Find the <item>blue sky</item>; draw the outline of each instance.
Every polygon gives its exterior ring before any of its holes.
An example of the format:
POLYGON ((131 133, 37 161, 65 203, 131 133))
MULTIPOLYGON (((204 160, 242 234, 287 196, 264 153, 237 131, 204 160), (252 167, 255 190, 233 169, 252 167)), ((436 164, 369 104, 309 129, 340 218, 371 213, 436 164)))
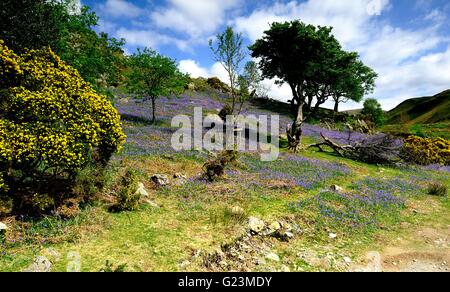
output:
MULTIPOLYGON (((131 54, 139 47, 149 46, 179 61, 180 69, 195 76, 218 76, 225 79, 225 74, 220 65, 214 62, 207 42, 229 24, 243 34, 248 45, 260 37, 270 22, 298 19, 317 25, 333 26, 335 35, 347 50, 357 51, 365 63, 375 69, 379 75, 375 92, 369 96, 378 98, 385 109, 391 109, 406 98, 435 94, 450 87, 450 2, 446 0, 307 0, 300 1, 230 0, 81 0, 82 4, 91 7, 100 17, 100 24, 98 30, 104 31, 115 37, 127 39, 126 51, 131 54)), ((271 80, 265 80, 266 85, 271 87, 270 96, 286 101, 291 98, 289 87, 276 87, 271 80)), ((342 109, 357 108, 361 105, 348 103, 342 109)))

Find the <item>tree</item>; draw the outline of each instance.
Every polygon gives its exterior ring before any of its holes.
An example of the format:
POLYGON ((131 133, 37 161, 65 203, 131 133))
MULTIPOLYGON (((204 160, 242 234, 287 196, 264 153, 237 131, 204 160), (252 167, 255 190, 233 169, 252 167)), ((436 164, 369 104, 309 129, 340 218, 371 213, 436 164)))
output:
POLYGON ((261 74, 259 71, 257 63, 253 61, 248 61, 250 62, 247 62, 244 68, 244 73, 242 77, 246 80, 247 84, 247 87, 255 94, 259 92, 261 88, 261 80, 262 82, 261 74))
POLYGON ((214 44, 213 40, 209 40, 209 45, 214 55, 215 60, 221 64, 227 72, 229 79, 231 89, 232 101, 232 108, 233 112, 234 112, 238 97, 237 90, 239 71, 241 62, 245 59, 245 54, 243 50, 243 39, 242 34, 233 32, 232 27, 228 27, 223 33, 217 35, 217 45, 214 44))
POLYGON ((76 70, 62 61, 50 48, 29 51, 20 55, 14 53, 0 39, 0 113, 0 195, 6 188, 8 193, 15 200, 21 196, 54 193, 56 188, 63 191, 54 194, 61 196, 70 190, 63 187, 70 187, 76 175, 85 168, 91 165, 104 167, 112 154, 120 149, 126 140, 122 130, 119 113, 105 96, 97 94, 88 83, 84 81, 76 70))
POLYGON ((62 6, 45 0, 2 0, 0 3, 0 39, 3 39, 6 45, 17 53, 23 53, 27 49, 39 49, 46 46, 50 46, 54 50, 57 48, 63 34, 63 26, 61 25, 65 20, 62 6))
POLYGON ((359 58, 358 54, 354 52, 346 52, 342 51, 337 59, 337 69, 335 73, 336 78, 335 79, 336 84, 333 87, 333 97, 335 104, 334 110, 337 114, 339 111, 339 104, 351 100, 357 102, 361 102, 364 96, 372 92, 375 86, 375 81, 377 74, 370 68, 365 65, 359 58))
POLYGON ((122 48, 125 40, 117 40, 104 33, 97 34, 93 29, 98 23, 98 16, 85 5, 79 10, 75 8, 76 2, 72 0, 1 0, 0 5, 0 39, 4 39, 6 45, 18 53, 22 53, 29 49, 40 49, 44 47, 49 47, 67 63, 79 71, 82 77, 101 91, 109 85, 117 85, 120 81, 124 58, 122 48))
POLYGON ((384 112, 380 104, 376 99, 372 98, 367 98, 364 103, 364 107, 361 113, 362 115, 370 117, 373 122, 378 126, 384 125, 383 124, 385 120, 384 113, 384 112))
POLYGON ((315 113, 322 104, 345 88, 340 73, 346 67, 339 62, 344 53, 340 44, 332 34, 332 28, 319 26, 307 25, 299 21, 281 23, 273 23, 270 29, 264 33, 263 38, 256 41, 250 48, 252 52, 252 57, 260 59, 259 66, 263 78, 276 79, 278 85, 286 84, 290 86, 293 96, 291 103, 292 110, 295 116, 295 120, 288 130, 289 147, 296 151, 301 144, 302 125, 309 115, 315 113), (309 111, 305 115, 305 109, 309 111))
POLYGON ((259 65, 264 78, 273 79, 277 78, 276 84, 281 85, 286 83, 290 86, 293 96, 291 106, 296 118, 288 131, 289 145, 291 149, 297 150, 300 145, 302 132, 301 127, 305 120, 304 109, 305 105, 311 108, 314 97, 316 100, 316 108, 325 102, 331 93, 327 87, 327 73, 337 51, 341 50, 340 46, 336 39, 332 36, 330 28, 307 25, 299 21, 280 23, 273 23, 270 29, 266 31, 262 39, 257 40, 250 48, 252 52, 252 57, 260 59, 259 65))
POLYGON ((184 90, 188 77, 180 72, 175 61, 167 57, 165 57, 146 47, 144 50, 139 50, 133 55, 129 57, 129 67, 127 75, 127 86, 130 92, 143 95, 143 99, 150 98, 152 102, 152 123, 156 122, 156 99, 160 96, 175 94, 181 94, 184 90))

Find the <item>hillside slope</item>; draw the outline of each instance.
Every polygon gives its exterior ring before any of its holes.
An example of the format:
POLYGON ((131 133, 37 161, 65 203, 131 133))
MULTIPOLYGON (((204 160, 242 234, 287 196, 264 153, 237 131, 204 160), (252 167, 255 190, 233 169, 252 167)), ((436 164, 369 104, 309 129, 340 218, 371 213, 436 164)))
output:
POLYGON ((394 109, 388 112, 388 119, 387 124, 393 124, 406 123, 410 125, 417 124, 430 124, 450 120, 450 89, 441 93, 431 97, 427 97, 415 98, 407 100, 402 103, 394 109))

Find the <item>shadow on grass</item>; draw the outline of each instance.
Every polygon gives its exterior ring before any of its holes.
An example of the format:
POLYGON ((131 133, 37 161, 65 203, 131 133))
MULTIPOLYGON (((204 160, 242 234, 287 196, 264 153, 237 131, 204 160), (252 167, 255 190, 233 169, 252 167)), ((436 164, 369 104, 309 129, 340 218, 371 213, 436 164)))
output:
POLYGON ((121 117, 122 120, 146 126, 153 126, 158 127, 167 126, 167 121, 158 119, 154 122, 150 119, 145 117, 127 114, 122 114, 121 117))

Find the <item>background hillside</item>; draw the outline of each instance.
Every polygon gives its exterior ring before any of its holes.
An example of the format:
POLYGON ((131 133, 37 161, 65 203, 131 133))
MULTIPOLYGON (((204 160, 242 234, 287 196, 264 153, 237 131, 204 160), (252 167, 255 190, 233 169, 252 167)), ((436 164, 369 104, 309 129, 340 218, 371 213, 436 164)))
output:
POLYGON ((388 119, 387 124, 393 124, 406 123, 411 125, 416 124, 431 124, 450 120, 450 89, 434 96, 428 97, 415 98, 407 100, 392 110, 388 112, 388 119))

